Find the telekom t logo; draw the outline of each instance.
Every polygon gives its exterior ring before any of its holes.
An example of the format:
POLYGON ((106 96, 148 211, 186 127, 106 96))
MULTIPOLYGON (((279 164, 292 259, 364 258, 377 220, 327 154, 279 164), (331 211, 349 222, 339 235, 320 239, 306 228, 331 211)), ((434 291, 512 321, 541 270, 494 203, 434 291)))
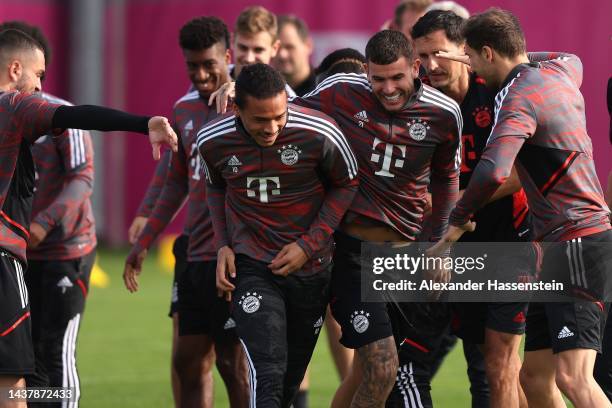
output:
POLYGON ((271 184, 271 195, 280 195, 280 184, 279 177, 247 177, 247 197, 257 197, 257 191, 250 188, 252 184, 259 184, 259 194, 260 202, 264 203, 268 203, 268 182, 272 183, 271 184))
MULTIPOLYGON (((396 159, 394 163, 394 167, 401 168, 403 167, 405 155, 406 155, 406 145, 396 145, 384 142, 377 138, 375 138, 373 145, 374 152, 376 152, 376 147, 380 144, 385 144, 385 149, 384 156, 381 170, 375 172, 376 175, 393 178, 394 176, 390 171, 392 161, 393 151, 396 147, 401 152, 401 158, 396 159)), ((371 161, 375 163, 380 163, 380 154, 376 153, 372 153, 371 157, 371 161)))

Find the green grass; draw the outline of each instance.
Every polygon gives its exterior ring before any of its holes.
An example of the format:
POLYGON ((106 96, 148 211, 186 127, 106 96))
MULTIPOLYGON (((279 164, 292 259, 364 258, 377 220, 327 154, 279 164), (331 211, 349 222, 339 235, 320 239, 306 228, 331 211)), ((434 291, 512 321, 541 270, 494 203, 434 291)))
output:
MULTIPOLYGON (((83 407, 172 407, 169 370, 171 335, 171 320, 167 317, 170 295, 171 275, 161 272, 155 262, 155 254, 151 253, 146 261, 140 281, 140 291, 132 295, 123 287, 122 274, 125 252, 112 252, 100 250, 98 262, 110 277, 110 285, 106 288, 92 288, 87 303, 78 343, 78 365, 81 382, 81 403, 83 407)), ((469 387, 466 374, 466 366, 459 343, 449 356, 431 385, 435 407, 470 407, 469 387)), ((322 336, 319 341, 310 368, 310 400, 312 408, 327 407, 338 384, 338 380, 328 348, 326 339, 322 336)), ((216 375, 215 406, 228 407, 227 397, 220 378, 216 375)))

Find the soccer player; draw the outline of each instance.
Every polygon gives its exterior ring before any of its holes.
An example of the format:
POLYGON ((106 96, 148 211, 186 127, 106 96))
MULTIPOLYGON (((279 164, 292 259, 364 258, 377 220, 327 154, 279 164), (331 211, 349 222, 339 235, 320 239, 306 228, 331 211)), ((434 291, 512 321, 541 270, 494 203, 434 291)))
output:
MULTIPOLYGON (((271 64, 279 49, 280 45, 278 38, 278 26, 276 16, 262 6, 252 6, 243 10, 238 17, 235 24, 233 36, 233 48, 234 66, 230 68, 230 75, 233 80, 236 79, 243 67, 256 63, 271 64)), ((216 112, 225 113, 227 105, 227 99, 217 99, 216 112)), ((296 96, 295 92, 287 83, 286 88, 289 97, 296 96)), ((219 89, 233 92, 233 88, 229 84, 225 84, 219 89)), ((211 95, 208 105, 211 105, 215 99, 216 92, 211 95)))
POLYGON ((190 406, 212 406, 212 368, 217 354, 217 366, 226 384, 232 406, 243 406, 247 404, 248 394, 246 361, 234 329, 235 323, 229 316, 229 303, 216 296, 215 274, 216 255, 213 243, 213 230, 206 200, 205 185, 202 180, 202 163, 195 144, 197 130, 216 117, 217 113, 207 105, 209 95, 229 80, 229 33, 224 23, 216 17, 200 17, 190 21, 181 28, 179 39, 189 77, 196 90, 179 99, 174 106, 173 125, 180 135, 180 149, 172 156, 162 189, 145 226, 127 258, 124 276, 126 286, 131 292, 138 289, 137 275, 140 271, 146 251, 175 215, 188 196, 188 214, 185 228, 189 233, 187 268, 177 276, 178 335, 176 367, 181 387, 180 402, 190 406), (202 365, 206 369, 202 378, 202 365))
POLYGON ((238 17, 235 23, 234 32, 233 55, 235 64, 231 74, 232 78, 236 79, 243 67, 256 63, 270 64, 273 59, 277 54, 280 46, 280 42, 278 38, 278 26, 276 16, 262 6, 251 6, 243 10, 238 17))
POLYGON ((509 176, 514 164, 527 197, 537 240, 555 242, 545 252, 541 274, 542 278, 573 279, 572 291, 587 294, 592 301, 579 299, 574 302, 531 303, 527 317, 525 358, 521 372, 521 382, 530 406, 562 407, 564 403, 555 385, 578 407, 609 407, 610 403, 593 378, 593 369, 596 353, 601 350, 602 331, 607 311, 601 300, 606 297, 606 275, 611 274, 612 254, 608 247, 612 237, 609 214, 595 170, 592 153, 592 145, 586 131, 583 98, 579 90, 582 79, 582 67, 578 57, 567 54, 553 60, 530 64, 525 48, 525 38, 518 21, 511 13, 498 9, 491 9, 470 18, 463 29, 466 45, 465 50, 472 68, 493 89, 497 90, 494 125, 485 150, 462 197, 451 214, 449 229, 434 252, 459 239, 473 214, 482 207, 509 176))
MULTIPOLYGON (((493 124, 494 94, 487 88, 484 80, 470 71, 467 65, 440 57, 439 52, 458 54, 462 53, 464 45, 461 29, 464 19, 449 11, 436 10, 427 13, 417 21, 411 32, 417 52, 431 85, 453 98, 461 107, 463 120, 462 149, 462 160, 460 180, 460 195, 464 191, 485 147, 493 124)), ((482 345, 491 392, 491 406, 519 406, 520 389, 518 377, 521 363, 518 352, 526 321, 527 303, 516 303, 458 303, 454 305, 453 329, 464 341, 464 346, 468 349, 475 344, 482 345)), ((528 240, 530 227, 525 195, 515 173, 493 195, 487 205, 475 213, 476 230, 462 235, 460 242, 515 242, 528 240)), ((520 269, 528 255, 522 256, 512 253, 509 257, 496 261, 498 265, 512 274, 520 269)), ((465 354, 478 357, 477 351, 470 351, 465 354)), ((478 360, 469 363, 478 367, 478 360)))
POLYGON ((280 48, 273 62, 273 66, 279 70, 284 77, 290 87, 294 90, 297 95, 302 96, 308 92, 312 91, 316 85, 316 77, 313 69, 310 64, 310 57, 313 51, 313 42, 309 32, 308 27, 304 21, 298 17, 293 15, 282 15, 278 17, 278 35, 280 42, 280 48))
POLYGON ((249 363, 252 406, 275 407, 289 407, 296 393, 310 359, 322 325, 329 298, 329 283, 332 252, 332 234, 357 191, 357 163, 347 141, 333 120, 320 112, 288 104, 284 80, 279 72, 262 63, 244 67, 236 82, 235 113, 229 113, 202 129, 198 135, 198 148, 203 157, 206 173, 208 198, 218 251, 217 286, 232 298, 237 330, 249 363))
MULTIPOLYGON (((35 355, 36 373, 26 378, 27 387, 73 387, 78 401, 80 392, 78 372, 76 365, 76 343, 89 285, 89 278, 95 258, 96 236, 90 197, 93 191, 93 147, 90 133, 70 128, 57 138, 50 134, 37 140, 31 149, 36 169, 33 204, 27 255, 29 261, 25 281, 31 303, 32 335, 35 355)), ((42 46, 44 55, 49 56, 48 43, 40 29, 22 22, 14 21, 0 24, 0 31, 13 28, 28 34, 42 46)), ((65 105, 70 103, 52 96, 44 95, 50 102, 65 105)))
POLYGON ((26 244, 30 237, 29 231, 35 171, 30 147, 37 139, 53 129, 94 129, 107 131, 120 130, 148 133, 153 147, 154 158, 159 159, 161 143, 165 143, 176 149, 176 136, 169 125, 166 118, 134 116, 120 111, 94 106, 72 106, 60 105, 46 101, 42 96, 29 93, 40 91, 45 71, 45 61, 42 46, 29 35, 19 30, 10 29, 0 32, 0 125, 2 129, 0 140, 4 147, 0 159, 0 275, 0 387, 24 386, 23 376, 34 373, 34 357, 28 296, 22 272, 26 266, 26 244))
MULTIPOLYGON (((402 387, 410 387, 404 374, 410 367, 398 367, 397 348, 404 339, 398 330, 396 344, 386 303, 363 302, 361 298, 361 243, 386 241, 413 242, 420 233, 428 186, 431 186, 433 207, 432 212, 433 238, 438 239, 446 229, 447 219, 458 192, 460 154, 461 114, 458 104, 443 94, 418 80, 419 62, 414 58, 412 44, 401 32, 386 30, 375 34, 366 44, 367 77, 357 74, 336 74, 320 83, 314 91, 293 101, 298 104, 323 111, 334 118, 348 138, 360 164, 360 187, 335 236, 334 270, 332 274, 332 313, 342 327, 342 344, 356 350, 352 373, 340 386, 332 405, 341 406, 383 406, 397 379, 402 387)), ((232 90, 227 86, 214 95, 218 105, 225 106, 232 90)), ((393 315, 400 313, 396 307, 391 307, 393 315)), ((417 374, 429 378, 429 373, 424 371, 417 374)), ((403 347, 412 347, 408 342, 403 347)))

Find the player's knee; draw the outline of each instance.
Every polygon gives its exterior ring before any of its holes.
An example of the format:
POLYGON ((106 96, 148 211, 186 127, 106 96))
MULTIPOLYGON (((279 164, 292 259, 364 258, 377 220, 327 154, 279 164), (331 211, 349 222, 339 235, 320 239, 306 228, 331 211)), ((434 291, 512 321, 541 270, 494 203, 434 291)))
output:
POLYGON ((586 374, 578 371, 572 370, 566 365, 558 365, 555 374, 555 382, 557 386, 568 398, 572 399, 576 393, 591 387, 586 374))
POLYGON ((501 354, 500 355, 490 354, 485 360, 486 371, 490 382, 492 378, 493 379, 501 379, 518 374, 519 367, 517 365, 513 360, 512 356, 501 354))
POLYGON ((204 353, 200 355, 196 355, 188 350, 183 350, 179 348, 175 353, 173 362, 175 370, 181 379, 181 381, 189 381, 191 380, 196 381, 202 376, 211 371, 214 364, 214 353, 204 353))
POLYGON ((240 354, 238 355, 217 355, 216 366, 221 376, 226 383, 232 383, 238 385, 244 385, 248 383, 248 369, 246 365, 246 361, 240 361, 245 360, 244 355, 240 354))

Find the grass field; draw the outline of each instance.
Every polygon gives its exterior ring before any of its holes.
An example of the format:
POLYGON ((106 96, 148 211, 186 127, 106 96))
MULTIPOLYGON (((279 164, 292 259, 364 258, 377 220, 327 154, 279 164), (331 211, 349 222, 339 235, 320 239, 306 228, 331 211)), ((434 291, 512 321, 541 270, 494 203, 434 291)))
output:
MULTIPOLYGON (((110 285, 105 288, 92 288, 88 301, 79 337, 78 352, 78 366, 81 380, 82 406, 86 408, 101 407, 172 407, 172 401, 169 377, 169 364, 171 333, 171 320, 167 317, 170 295, 171 275, 161 271, 155 261, 155 254, 150 254, 140 280, 141 285, 139 293, 129 294, 125 288, 121 277, 125 252, 99 251, 98 263, 110 277, 110 285)), ((432 386, 434 405, 438 407, 470 407, 469 387, 465 371, 466 367, 460 347, 456 347, 448 357, 432 386)), ((324 334, 320 338, 311 365, 311 385, 310 400, 312 408, 328 407, 338 382, 324 334)), ((216 374, 215 406, 222 407, 228 406, 226 394, 220 380, 216 374)))

